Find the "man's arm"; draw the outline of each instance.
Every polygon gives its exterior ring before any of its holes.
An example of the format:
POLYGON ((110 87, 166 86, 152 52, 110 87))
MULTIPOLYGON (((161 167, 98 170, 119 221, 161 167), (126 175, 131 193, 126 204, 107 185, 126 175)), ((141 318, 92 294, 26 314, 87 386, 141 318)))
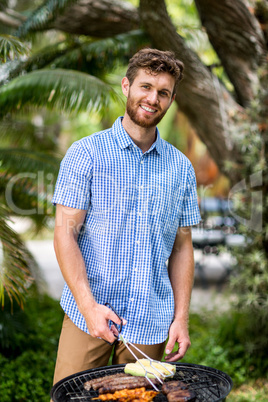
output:
POLYGON ((56 211, 55 229, 54 238, 54 246, 57 259, 63 276, 74 297, 79 310, 86 320, 87 326, 92 337, 100 337, 110 342, 114 341, 114 334, 109 328, 108 321, 111 320, 120 325, 118 317, 108 308, 96 302, 92 294, 87 277, 85 265, 82 255, 77 243, 78 234, 83 225, 86 214, 86 210, 76 209, 57 204, 56 211))
POLYGON ((174 294, 175 304, 174 320, 170 326, 169 335, 169 339, 166 348, 167 357, 166 358, 167 361, 176 361, 182 358, 191 344, 190 341, 188 329, 189 308, 194 276, 194 262, 192 240, 190 227, 182 227, 178 231, 173 248, 169 261, 169 275, 174 294), (179 348, 177 352, 171 353, 175 345, 175 342, 178 342, 179 348))

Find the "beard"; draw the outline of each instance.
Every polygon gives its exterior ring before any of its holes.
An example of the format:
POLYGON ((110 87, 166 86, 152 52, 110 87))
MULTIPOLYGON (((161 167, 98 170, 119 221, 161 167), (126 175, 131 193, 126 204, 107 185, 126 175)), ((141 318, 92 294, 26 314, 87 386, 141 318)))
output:
POLYGON ((138 101, 136 104, 129 92, 129 95, 127 99, 126 108, 127 113, 131 120, 137 125, 144 128, 150 128, 154 127, 161 121, 165 114, 166 114, 167 110, 162 111, 162 112, 153 118, 152 116, 148 116, 148 118, 145 114, 143 117, 140 117, 137 112, 138 108, 139 110, 139 105, 138 101))

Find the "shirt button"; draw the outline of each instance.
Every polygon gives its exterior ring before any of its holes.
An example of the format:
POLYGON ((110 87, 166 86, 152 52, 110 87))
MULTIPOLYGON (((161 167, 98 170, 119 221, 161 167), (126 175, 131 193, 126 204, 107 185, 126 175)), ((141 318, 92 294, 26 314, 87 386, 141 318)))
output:
POLYGON ((141 212, 140 212, 138 212, 138 216, 140 216, 141 218, 142 214, 141 212))
POLYGON ((139 163, 143 164, 144 162, 144 160, 140 160, 142 161, 139 163))
POLYGON ((140 241, 138 240, 135 241, 136 244, 140 244, 140 241))
POLYGON ((131 298, 130 301, 133 302, 134 300, 134 298, 131 298))
POLYGON ((143 185, 142 185, 138 188, 143 189, 143 185))

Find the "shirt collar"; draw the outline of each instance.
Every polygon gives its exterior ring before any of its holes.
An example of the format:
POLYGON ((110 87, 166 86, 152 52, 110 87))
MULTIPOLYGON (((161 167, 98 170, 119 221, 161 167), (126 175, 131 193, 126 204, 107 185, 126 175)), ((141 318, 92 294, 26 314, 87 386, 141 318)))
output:
MULTIPOLYGON (((124 128, 122 124, 122 121, 123 117, 118 117, 118 118, 114 123, 112 127, 112 131, 117 141, 120 148, 124 149, 130 146, 136 146, 135 144, 124 128)), ((162 148, 162 142, 158 128, 156 128, 156 140, 152 145, 148 151, 145 152, 149 153, 154 149, 156 150, 158 154, 161 154, 162 148)))

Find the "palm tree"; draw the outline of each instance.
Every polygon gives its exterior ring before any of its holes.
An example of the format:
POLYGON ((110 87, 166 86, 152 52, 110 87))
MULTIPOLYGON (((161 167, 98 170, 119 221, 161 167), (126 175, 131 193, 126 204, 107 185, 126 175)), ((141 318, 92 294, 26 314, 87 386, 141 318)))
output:
MULTIPOLYGON (((0 236, 2 247, 2 267, 0 273, 0 298, 3 307, 6 294, 12 300, 16 300, 21 306, 30 283, 37 279, 38 266, 18 234, 8 226, 10 216, 17 215, 30 217, 38 229, 43 227, 51 214, 49 205, 51 196, 46 190, 54 187, 61 157, 57 155, 54 142, 44 151, 36 137, 33 125, 28 119, 22 118, 22 113, 29 115, 32 108, 44 108, 70 115, 85 111, 89 113, 93 111, 101 113, 106 110, 110 101, 123 102, 107 78, 107 74, 120 64, 124 64, 137 49, 145 44, 147 39, 141 31, 135 31, 128 34, 117 35, 117 37, 99 40, 66 37, 35 52, 30 50, 18 36, 7 34, 0 35, 0 55, 2 63, 0 67, 0 125, 2 145, 0 149, 0 187, 1 191, 0 204, 0 236), (40 174, 42 180, 51 179, 40 189, 40 174)), ((69 2, 67 1, 52 2, 48 0, 47 4, 49 12, 44 14, 44 8, 39 7, 15 35, 25 35, 33 24, 37 24, 39 28, 69 2)))

